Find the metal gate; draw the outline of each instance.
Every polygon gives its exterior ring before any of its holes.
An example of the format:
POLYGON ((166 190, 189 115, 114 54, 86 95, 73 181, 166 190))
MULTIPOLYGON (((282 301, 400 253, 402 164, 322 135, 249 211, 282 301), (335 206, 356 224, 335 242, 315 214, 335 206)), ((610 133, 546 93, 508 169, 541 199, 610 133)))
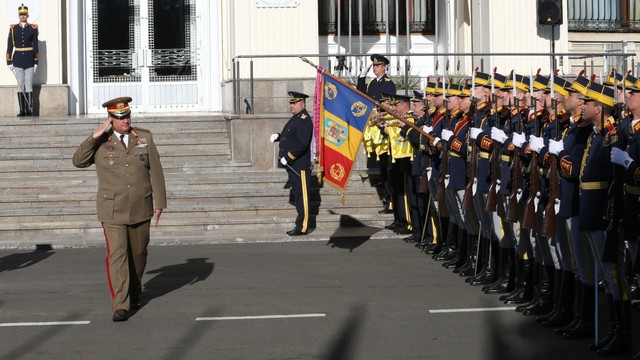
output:
POLYGON ((196 14, 196 0, 111 0, 107 1, 91 0, 91 15, 88 20, 87 28, 92 36, 87 36, 87 85, 87 112, 98 113, 104 110, 99 106, 106 100, 121 96, 133 96, 132 106, 135 110, 145 112, 202 111, 202 89, 198 81, 202 73, 200 66, 200 55, 198 50, 197 33, 199 18, 196 14))

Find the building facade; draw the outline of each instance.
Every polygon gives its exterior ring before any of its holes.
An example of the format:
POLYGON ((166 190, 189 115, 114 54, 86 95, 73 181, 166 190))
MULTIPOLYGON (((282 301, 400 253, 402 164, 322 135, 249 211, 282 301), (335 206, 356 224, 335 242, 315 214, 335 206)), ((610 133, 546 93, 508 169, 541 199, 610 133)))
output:
MULTIPOLYGON (((547 56, 552 50, 556 53, 600 53, 605 50, 635 52, 640 11, 639 1, 562 0, 561 25, 540 25, 538 21, 539 1, 481 0, 116 0, 109 1, 88 0, 5 0, 1 9, 6 28, 17 21, 17 8, 23 3, 30 8, 30 21, 39 25, 41 62, 35 77, 37 103, 41 115, 102 113, 101 103, 107 99, 125 95, 134 97, 134 108, 137 112, 160 113, 165 112, 270 113, 286 111, 286 89, 313 93, 316 70, 299 59, 301 55, 348 80, 353 80, 368 63, 368 53, 388 54, 391 59, 389 72, 403 88, 421 87, 428 77, 469 75, 476 66, 487 72, 493 68, 506 75, 513 69, 525 75, 540 68, 543 74, 557 67, 563 75, 574 74, 584 67, 595 73, 601 73, 611 66, 635 68, 638 62, 631 56, 624 63, 620 58, 596 56, 547 56)), ((5 66, 0 72, 0 98, 2 115, 12 115, 17 107, 13 74, 5 66)))

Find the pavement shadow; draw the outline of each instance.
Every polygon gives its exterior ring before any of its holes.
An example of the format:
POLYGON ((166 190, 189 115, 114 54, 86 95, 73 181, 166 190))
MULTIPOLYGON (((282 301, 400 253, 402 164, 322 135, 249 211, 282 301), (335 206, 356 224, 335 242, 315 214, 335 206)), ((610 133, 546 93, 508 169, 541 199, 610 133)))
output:
POLYGON ((207 262, 208 258, 189 258, 185 263, 173 265, 164 266, 158 269, 147 271, 146 274, 158 274, 149 280, 143 285, 142 302, 143 307, 154 299, 165 295, 186 285, 192 285, 208 278, 214 270, 215 264, 207 262))
POLYGON ((36 264, 46 259, 55 253, 50 245, 36 245, 36 249, 28 253, 17 253, 8 255, 4 257, 0 258, 0 274, 5 272, 17 270, 25 268, 36 264))
POLYGON ((343 360, 352 359, 356 353, 356 346, 364 318, 365 312, 362 306, 354 306, 351 311, 348 317, 342 326, 341 330, 336 334, 326 351, 320 358, 324 360, 343 360))
MULTIPOLYGON (((350 253, 356 248, 360 246, 370 239, 372 235, 382 230, 379 228, 371 227, 366 225, 349 215, 341 215, 340 218, 339 226, 334 233, 330 236, 326 245, 332 248, 348 249, 350 253)), ((330 210, 330 213, 334 214, 336 213, 330 210)))

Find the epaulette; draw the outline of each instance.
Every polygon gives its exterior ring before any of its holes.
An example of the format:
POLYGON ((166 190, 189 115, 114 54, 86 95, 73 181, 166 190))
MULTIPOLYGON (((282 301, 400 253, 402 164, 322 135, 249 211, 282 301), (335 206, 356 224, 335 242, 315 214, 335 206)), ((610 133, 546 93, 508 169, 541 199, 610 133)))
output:
POLYGON ((454 130, 453 132, 456 137, 461 130, 461 129, 468 124, 469 120, 469 118, 465 116, 462 120, 457 122, 454 128, 454 130))
POLYGON ((511 116, 514 116, 519 113, 520 110, 516 108, 512 108, 511 111, 511 116))
POLYGON ((456 118, 463 114, 463 111, 459 109, 457 109, 452 111, 451 116, 452 118, 456 118))
POLYGON ((302 119, 306 119, 307 117, 307 115, 303 113, 303 115, 302 113, 299 117, 302 119))
POLYGON ((151 130, 143 128, 137 127, 134 128, 136 129, 132 130, 132 132, 136 130, 140 131, 147 132, 151 133, 151 130))
POLYGON ((36 29, 38 25, 36 24, 28 24, 34 29, 36 29))
POLYGON ((446 112, 447 111, 446 107, 443 107, 439 109, 439 114, 442 114, 446 112))
POLYGON ((484 101, 478 104, 477 105, 476 109, 479 110, 483 110, 488 106, 488 102, 484 101))
POLYGON ((431 107, 428 112, 430 116, 431 115, 434 115, 436 113, 437 109, 436 107, 431 107))
POLYGON ((636 133, 636 132, 640 131, 640 121, 638 122, 633 125, 632 125, 631 129, 632 133, 636 133))

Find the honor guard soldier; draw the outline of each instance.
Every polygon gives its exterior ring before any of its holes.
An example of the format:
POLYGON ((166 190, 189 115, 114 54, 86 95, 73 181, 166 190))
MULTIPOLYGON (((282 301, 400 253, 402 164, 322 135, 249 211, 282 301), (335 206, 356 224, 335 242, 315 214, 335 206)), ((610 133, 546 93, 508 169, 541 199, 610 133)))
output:
POLYGON ((19 23, 10 25, 7 44, 6 61, 9 70, 14 73, 18 83, 18 100, 20 112, 18 116, 33 116, 33 77, 38 66, 39 57, 38 44, 38 26, 27 22, 29 15, 29 8, 23 4, 18 9, 19 23))
MULTIPOLYGON (((579 222, 580 230, 586 232, 598 273, 603 282, 609 303, 610 336, 594 345, 599 354, 608 355, 617 354, 631 350, 629 322, 630 315, 627 311, 628 288, 624 274, 621 268, 615 264, 603 261, 608 221, 606 221, 607 206, 601 206, 608 203, 609 185, 613 179, 613 167, 610 161, 610 149, 616 135, 615 120, 611 115, 614 104, 614 90, 601 84, 592 81, 587 87, 583 117, 593 125, 593 132, 588 139, 586 149, 580 167, 580 201, 579 222), (616 338, 615 345, 609 342, 616 338)), ((590 335, 594 330, 593 325, 584 332, 569 330, 564 336, 576 338, 580 335, 590 335)), ((593 319, 594 315, 589 316, 593 319)))
POLYGON ((286 169, 292 187, 297 215, 294 228, 286 233, 291 236, 307 235, 309 223, 309 181, 311 169, 311 152, 310 148, 313 131, 312 119, 306 110, 306 105, 305 101, 309 96, 305 94, 289 90, 289 103, 292 116, 285 125, 281 133, 271 134, 271 142, 279 142, 279 167, 286 169))
POLYGON ((74 166, 84 168, 95 164, 98 178, 97 215, 103 226, 107 247, 107 271, 113 311, 113 321, 127 321, 130 309, 137 309, 141 307, 142 280, 147 260, 147 249, 150 239, 150 221, 154 218, 156 228, 161 214, 166 205, 166 193, 165 182, 159 155, 150 130, 131 127, 130 97, 122 97, 105 102, 102 106, 108 109, 108 119, 80 144, 73 157, 74 166))

